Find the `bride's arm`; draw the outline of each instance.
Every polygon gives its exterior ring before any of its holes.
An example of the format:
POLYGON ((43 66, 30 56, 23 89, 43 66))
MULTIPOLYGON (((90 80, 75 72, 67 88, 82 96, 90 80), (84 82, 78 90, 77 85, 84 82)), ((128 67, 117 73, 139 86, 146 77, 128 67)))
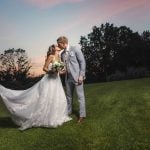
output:
POLYGON ((45 63, 43 67, 43 72, 44 70, 47 74, 49 72, 48 67, 48 65, 53 61, 53 57, 54 56, 50 55, 46 58, 45 63))

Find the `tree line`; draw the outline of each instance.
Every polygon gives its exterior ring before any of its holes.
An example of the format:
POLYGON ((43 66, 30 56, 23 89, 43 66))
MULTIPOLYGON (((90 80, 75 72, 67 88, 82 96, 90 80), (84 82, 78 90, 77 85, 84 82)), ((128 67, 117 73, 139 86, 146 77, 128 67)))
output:
MULTIPOLYGON (((118 27, 113 24, 107 23, 98 26, 93 26, 92 31, 86 36, 81 36, 79 43, 84 54, 86 62, 86 82, 88 83, 93 82, 108 81, 135 78, 150 76, 150 34, 149 30, 145 30, 140 34, 137 32, 132 31, 129 27, 123 26, 118 27)), ((12 48, 12 49, 5 50, 3 54, 0 54, 0 83, 6 85, 10 88, 12 82, 16 84, 16 88, 18 85, 22 85, 22 88, 31 86, 36 82, 40 80, 43 75, 34 78, 29 76, 29 71, 32 66, 25 50, 21 49, 16 49, 12 48)), ((61 78, 64 80, 64 77, 61 78)))
POLYGON ((81 36, 80 41, 87 65, 87 82, 91 82, 108 81, 126 79, 143 77, 146 76, 150 76, 150 32, 147 30, 143 31, 140 35, 138 32, 133 32, 129 27, 123 26, 118 27, 113 24, 107 23, 103 24, 102 24, 98 27, 99 26, 94 26, 91 33, 87 34, 87 36, 81 36))
POLYGON ((42 75, 38 77, 31 77, 30 74, 31 63, 26 52, 26 50, 22 49, 21 48, 17 49, 12 48, 12 49, 5 50, 1 55, 0 53, 0 84, 2 84, 7 87, 13 89, 24 89, 28 88, 34 84, 39 80, 41 79, 42 75))

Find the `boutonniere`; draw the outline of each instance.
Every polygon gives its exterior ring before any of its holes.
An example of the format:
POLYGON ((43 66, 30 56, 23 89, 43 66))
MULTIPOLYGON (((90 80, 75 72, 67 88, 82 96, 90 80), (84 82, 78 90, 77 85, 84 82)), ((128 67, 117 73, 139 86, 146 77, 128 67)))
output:
POLYGON ((71 55, 69 56, 74 56, 74 52, 72 51, 71 50, 69 54, 71 55))

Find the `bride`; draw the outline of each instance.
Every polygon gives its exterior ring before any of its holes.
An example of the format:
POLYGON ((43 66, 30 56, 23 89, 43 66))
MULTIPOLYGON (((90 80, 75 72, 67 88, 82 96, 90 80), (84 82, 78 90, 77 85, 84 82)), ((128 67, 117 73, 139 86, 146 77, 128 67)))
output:
POLYGON ((40 81, 30 88, 26 90, 14 90, 8 89, 0 85, 0 95, 9 112, 14 123, 20 126, 19 130, 24 130, 28 128, 35 127, 56 127, 63 124, 63 123, 68 121, 72 119, 68 116, 67 107, 67 102, 63 87, 61 82, 60 77, 58 72, 52 72, 52 65, 59 60, 59 54, 60 50, 58 46, 54 45, 51 45, 47 53, 47 58, 44 65, 43 69, 47 74, 44 75, 44 76, 40 81))

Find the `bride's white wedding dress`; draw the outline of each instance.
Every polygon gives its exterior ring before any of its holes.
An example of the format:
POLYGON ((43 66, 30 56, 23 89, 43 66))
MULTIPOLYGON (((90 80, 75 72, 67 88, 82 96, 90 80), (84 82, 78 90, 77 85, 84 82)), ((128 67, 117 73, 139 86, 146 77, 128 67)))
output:
POLYGON ((26 90, 13 90, 6 88, 1 85, 0 86, 0 95, 2 98, 7 108, 10 113, 12 120, 19 126, 20 126, 19 130, 24 130, 28 128, 35 127, 56 127, 63 124, 63 123, 68 121, 72 119, 68 116, 67 102, 63 87, 60 78, 59 74, 49 75, 50 74, 45 74, 45 75, 40 81, 30 88, 26 90))

